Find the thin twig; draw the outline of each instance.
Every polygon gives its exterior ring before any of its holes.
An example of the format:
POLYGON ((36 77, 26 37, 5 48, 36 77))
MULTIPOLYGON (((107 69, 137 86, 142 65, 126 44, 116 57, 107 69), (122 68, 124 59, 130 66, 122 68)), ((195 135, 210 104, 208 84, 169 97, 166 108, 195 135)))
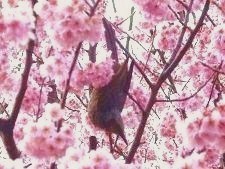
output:
POLYGON ((98 6, 101 1, 102 0, 97 0, 97 3, 96 1, 94 5, 91 9, 89 17, 90 15, 90 17, 94 16, 96 10, 98 6))
POLYGON ((75 95, 82 105, 86 108, 87 108, 87 106, 80 97, 79 95, 75 94, 75 95))
POLYGON ((185 25, 178 15, 169 4, 168 7, 175 16, 177 19, 181 24, 181 25, 186 26, 189 31, 193 31, 192 30, 189 26, 185 25))
POLYGON ((8 106, 8 104, 3 101, 4 102, 0 103, 0 110, 2 113, 6 113, 7 117, 11 117, 10 116, 7 110, 6 109, 8 106))
MULTIPOLYGON (((216 85, 216 82, 218 82, 218 79, 219 73, 217 72, 214 78, 213 83, 210 94, 208 101, 206 105, 206 107, 208 107, 210 102, 212 98, 213 92, 216 85)), ((223 62, 221 62, 218 68, 219 69, 221 69, 223 62)))
POLYGON ((129 98, 135 103, 142 112, 143 113, 145 113, 145 110, 144 109, 138 101, 129 93, 127 93, 129 98))
POLYGON ((112 0, 113 7, 115 14, 117 12, 115 2, 116 1, 112 0))
POLYGON ((225 75, 225 73, 217 69, 210 66, 205 63, 201 62, 202 65, 214 71, 215 72, 219 73, 220 74, 225 75))
MULTIPOLYGON (((140 42, 130 35, 128 33, 117 26, 113 24, 111 25, 116 29, 114 30, 118 29, 119 31, 120 32, 121 32, 125 34, 132 40, 135 42, 140 46, 146 51, 148 51, 140 42)), ((118 32, 118 31, 117 30, 117 32, 118 32)))
MULTIPOLYGON (((185 8, 188 9, 188 5, 183 2, 180 0, 175 0, 178 2, 185 8)), ((209 20, 214 27, 216 26, 216 25, 209 15, 207 13, 206 16, 208 20, 209 18, 209 20)), ((216 4, 213 0, 212 3, 213 4, 215 5, 223 12, 222 8, 220 8, 218 4, 216 5, 216 4)))
POLYGON ((134 64, 135 66, 142 75, 149 86, 151 89, 153 86, 152 82, 151 82, 143 71, 138 64, 134 59, 132 56, 121 43, 117 38, 116 41, 120 47, 125 53, 125 55, 129 57, 133 62, 134 60, 134 64))
POLYGON ((78 60, 78 55, 79 55, 82 44, 82 43, 81 41, 78 45, 74 54, 74 57, 69 71, 68 76, 66 83, 65 88, 61 102, 61 108, 64 108, 65 107, 66 99, 67 95, 69 90, 71 77, 75 66, 76 64, 77 58, 78 60))
MULTIPOLYGON (((134 7, 131 8, 131 13, 129 27, 129 31, 131 31, 133 27, 133 17, 132 13, 134 13, 134 7)), ((129 52, 130 37, 128 35, 126 43, 126 48, 129 52)))
POLYGON ((134 11, 134 7, 132 7, 133 9, 130 15, 131 16, 129 16, 121 21, 121 22, 118 23, 114 26, 118 26, 117 27, 122 24, 130 18, 134 16, 133 15, 137 12, 134 11))
POLYGON ((41 102, 42 92, 44 84, 45 79, 42 80, 40 91, 39 93, 38 106, 38 107, 36 115, 36 121, 37 121, 40 115, 40 112, 41 108, 40 110, 41 106, 41 102))
MULTIPOLYGON (((161 59, 161 60, 164 65, 165 67, 165 65, 168 66, 168 63, 166 62, 165 55, 164 57, 165 52, 158 50, 157 50, 161 59)), ((177 90, 175 85, 174 82, 172 75, 170 75, 169 74, 168 79, 171 85, 172 90, 176 93, 177 93, 177 90)))
POLYGON ((215 75, 214 73, 206 82, 197 89, 194 93, 187 97, 178 99, 173 99, 167 100, 161 99, 157 99, 156 102, 181 102, 186 101, 192 98, 198 94, 208 83, 215 75))

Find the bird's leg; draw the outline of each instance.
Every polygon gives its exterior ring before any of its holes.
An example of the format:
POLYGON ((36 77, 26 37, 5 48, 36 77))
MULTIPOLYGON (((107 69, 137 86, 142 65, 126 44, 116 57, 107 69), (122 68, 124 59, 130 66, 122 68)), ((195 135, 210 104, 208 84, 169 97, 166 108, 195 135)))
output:
POLYGON ((89 139, 89 152, 92 150, 96 150, 97 148, 97 146, 98 142, 96 137, 94 136, 90 136, 89 139))
POLYGON ((114 150, 116 147, 116 145, 119 138, 119 134, 118 136, 117 134, 116 139, 114 143, 114 150))
POLYGON ((130 87, 132 76, 134 64, 134 63, 133 59, 132 61, 129 68, 127 76, 126 83, 124 87, 124 92, 127 93, 128 93, 130 87))
POLYGON ((113 133, 109 132, 107 134, 109 137, 110 150, 110 154, 111 152, 113 155, 114 151, 113 144, 112 134, 113 133))

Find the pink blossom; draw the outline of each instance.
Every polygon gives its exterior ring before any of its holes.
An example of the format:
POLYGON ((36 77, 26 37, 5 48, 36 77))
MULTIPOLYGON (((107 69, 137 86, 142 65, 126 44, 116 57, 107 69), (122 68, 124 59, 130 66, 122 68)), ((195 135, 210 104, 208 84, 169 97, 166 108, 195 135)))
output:
POLYGON ((144 0, 138 1, 140 0, 134 0, 143 10, 146 14, 148 18, 152 21, 156 22, 157 23, 164 20, 173 20, 174 18, 173 14, 171 12, 168 7, 170 1, 168 0, 160 0, 162 1, 154 0, 144 0))
MULTIPOLYGON (((144 90, 142 88, 138 87, 134 89, 133 89, 131 93, 132 93, 133 96, 137 102, 138 103, 142 106, 143 110, 144 109, 147 103, 148 99, 147 93, 144 93, 144 90)), ((134 103, 134 107, 137 106, 134 102, 133 105, 134 103)))
POLYGON ((173 50, 175 47, 177 43, 178 38, 180 33, 180 29, 178 28, 181 28, 177 25, 165 25, 164 27, 163 25, 161 32, 160 30, 160 34, 157 35, 157 44, 159 49, 166 50, 173 50))
POLYGON ((60 106, 60 104, 56 103, 51 103, 53 104, 48 103, 45 107, 45 111, 44 114, 46 114, 46 117, 50 117, 51 120, 55 121, 60 120, 63 116, 64 115, 62 110, 60 106))
POLYGON ((170 116, 165 117, 161 125, 161 127, 160 132, 162 136, 167 137, 173 137, 171 138, 175 137, 176 133, 176 131, 175 124, 176 120, 173 115, 168 115, 170 116))
POLYGON ((68 127, 67 130, 61 130, 57 132, 56 127, 53 122, 48 121, 43 119, 39 119, 39 121, 30 126, 29 125, 25 126, 28 128, 23 132, 25 132, 25 136, 23 141, 22 142, 21 147, 22 145, 26 153, 30 155, 39 159, 45 159, 56 158, 56 159, 64 155, 67 148, 73 144, 73 135, 68 133, 72 133, 68 127))
POLYGON ((40 95, 39 89, 35 88, 37 87, 30 88, 32 87, 29 87, 26 92, 25 97, 24 96, 22 107, 26 113, 31 114, 32 114, 34 109, 38 107, 35 106, 38 106, 39 100, 39 93, 40 95))
POLYGON ((27 38, 28 35, 27 34, 29 31, 29 29, 19 21, 15 20, 12 20, 11 22, 7 24, 7 34, 9 35, 6 37, 10 39, 8 40, 14 40, 12 41, 18 42, 22 39, 28 39, 29 37, 27 38))
POLYGON ((217 129, 217 133, 223 135, 225 135, 225 118, 222 118, 217 121, 217 127, 216 125, 217 129))
POLYGON ((47 34, 50 37, 54 47, 65 50, 71 49, 72 47, 76 47, 79 42, 86 40, 91 43, 99 41, 102 32, 102 28, 101 15, 95 15, 90 17, 84 12, 86 4, 80 1, 67 1, 67 3, 60 1, 53 3, 44 0, 42 1, 38 1, 35 6, 35 10, 42 20, 46 22, 44 28, 47 34))
POLYGON ((148 160, 156 160, 157 157, 155 151, 153 150, 148 150, 147 155, 148 156, 146 156, 148 160))
POLYGON ((217 111, 221 109, 214 109, 213 111, 205 110, 207 112, 202 114, 204 114, 201 119, 196 120, 192 122, 188 125, 188 131, 189 139, 193 147, 198 148, 196 149, 200 150, 203 148, 213 148, 222 152, 225 150, 225 146, 224 142, 225 136, 223 128, 224 124, 224 120, 217 111))
POLYGON ((112 68, 113 64, 113 60, 109 58, 108 57, 105 61, 98 64, 93 63, 89 63, 85 69, 83 70, 78 70, 76 73, 75 81, 71 82, 75 84, 71 84, 73 90, 74 89, 76 91, 82 88, 86 85, 90 85, 94 87, 95 88, 99 88, 104 86, 108 84, 110 81, 114 73, 113 69, 112 68))
POLYGON ((217 26, 214 30, 212 34, 212 39, 213 37, 212 43, 211 41, 212 44, 219 53, 224 54, 225 54, 225 34, 224 25, 221 25, 217 26))
POLYGON ((29 39, 34 39, 34 35, 32 31, 34 27, 34 21, 35 21, 31 7, 31 3, 25 1, 23 2, 19 1, 21 2, 13 2, 12 1, 11 6, 6 5, 6 3, 3 3, 2 16, 2 18, 0 18, 1 22, 1 27, 0 36, 7 42, 14 42, 14 44, 21 46, 26 46, 29 39), (26 10, 24 12, 24 9, 28 9, 26 10))

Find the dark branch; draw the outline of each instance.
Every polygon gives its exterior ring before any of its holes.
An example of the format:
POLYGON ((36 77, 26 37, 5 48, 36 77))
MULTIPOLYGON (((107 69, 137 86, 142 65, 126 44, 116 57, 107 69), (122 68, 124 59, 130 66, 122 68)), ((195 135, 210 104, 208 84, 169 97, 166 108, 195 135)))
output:
POLYGON ((82 42, 80 42, 77 47, 75 52, 73 61, 70 68, 68 76, 65 87, 64 94, 63 92, 63 97, 61 101, 61 108, 64 108, 66 103, 66 98, 69 90, 71 77, 75 66, 78 58, 78 54, 79 55, 82 44, 82 42))
MULTIPOLYGON (((171 62, 169 62, 169 66, 165 68, 161 75, 160 76, 156 84, 151 88, 152 90, 146 109, 146 114, 143 114, 141 121, 137 130, 135 138, 130 150, 126 159, 126 163, 131 163, 138 148, 139 147, 141 138, 144 132, 145 127, 152 108, 155 103, 157 94, 162 84, 169 76, 172 72, 178 65, 181 60, 187 51, 190 47, 194 38, 202 25, 209 8, 210 0, 206 0, 203 11, 199 20, 195 28, 191 34, 185 45, 183 47, 178 54, 179 55, 172 53, 175 54, 171 56, 171 62)), ((184 26, 179 40, 176 48, 174 49, 180 48, 182 40, 183 32, 187 29, 184 26)), ((193 0, 190 3, 188 11, 192 11, 191 10, 191 8, 193 1, 193 0)), ((185 25, 186 23, 187 25, 189 12, 188 12, 186 18, 185 25)), ((176 54, 179 51, 175 51, 176 54)))

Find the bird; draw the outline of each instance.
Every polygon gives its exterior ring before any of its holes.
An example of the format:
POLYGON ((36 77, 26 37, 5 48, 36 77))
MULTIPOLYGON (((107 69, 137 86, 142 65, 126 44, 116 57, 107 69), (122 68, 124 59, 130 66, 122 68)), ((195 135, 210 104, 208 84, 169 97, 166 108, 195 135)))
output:
POLYGON ((124 131, 124 126, 123 121, 121 115, 126 99, 130 86, 134 64, 132 60, 128 71, 128 59, 129 61, 128 57, 122 64, 118 64, 118 65, 113 76, 112 77, 111 81, 105 86, 100 88, 93 88, 91 94, 90 99, 87 110, 88 110, 88 115, 90 120, 93 124, 96 127, 104 130, 109 133, 113 133, 122 138, 124 142, 128 145, 128 144, 124 131))

